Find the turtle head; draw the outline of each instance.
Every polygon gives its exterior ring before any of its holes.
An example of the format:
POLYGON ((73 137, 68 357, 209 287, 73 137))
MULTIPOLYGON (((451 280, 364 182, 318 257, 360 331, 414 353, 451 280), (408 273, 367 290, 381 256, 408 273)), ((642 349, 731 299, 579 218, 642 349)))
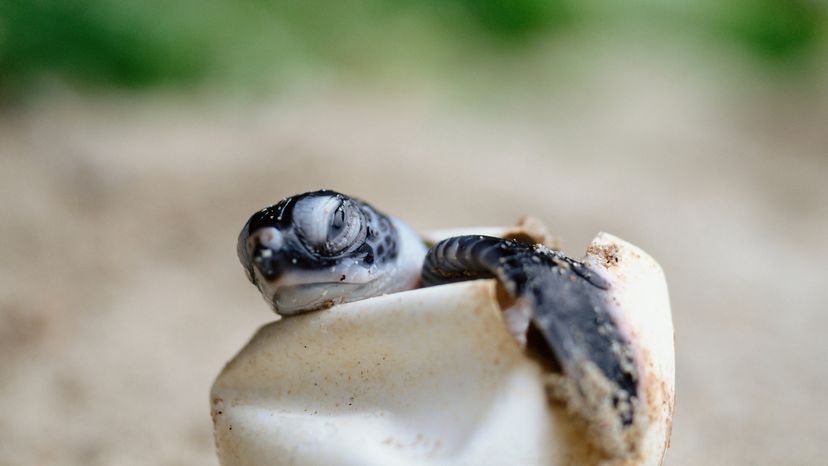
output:
POLYGON ((252 215, 240 232, 237 251, 248 278, 261 292, 277 313, 285 315, 329 307, 334 304, 365 298, 367 293, 381 294, 390 277, 397 269, 399 234, 392 219, 380 213, 366 203, 334 191, 322 190, 289 197, 252 215))

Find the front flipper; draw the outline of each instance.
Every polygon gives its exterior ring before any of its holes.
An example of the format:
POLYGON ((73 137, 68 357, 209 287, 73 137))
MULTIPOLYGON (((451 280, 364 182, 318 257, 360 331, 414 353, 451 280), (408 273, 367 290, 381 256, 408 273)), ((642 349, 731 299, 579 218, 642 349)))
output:
POLYGON ((424 286, 481 278, 497 278, 511 299, 530 310, 530 325, 526 336, 528 348, 543 358, 548 365, 562 373, 556 380, 553 392, 566 400, 570 409, 584 420, 597 445, 611 456, 628 456, 635 452, 635 433, 645 421, 643 413, 639 412, 638 377, 633 351, 614 318, 611 308, 610 284, 583 264, 540 245, 532 245, 486 236, 455 236, 437 243, 427 254, 422 273, 424 286))

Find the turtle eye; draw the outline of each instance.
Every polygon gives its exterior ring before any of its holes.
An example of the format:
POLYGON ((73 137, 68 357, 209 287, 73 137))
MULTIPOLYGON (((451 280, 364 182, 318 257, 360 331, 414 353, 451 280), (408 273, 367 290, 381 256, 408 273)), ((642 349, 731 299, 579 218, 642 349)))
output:
POLYGON ((366 224, 364 216, 358 204, 352 200, 341 196, 318 196, 299 200, 294 210, 294 219, 299 230, 301 240, 315 253, 329 257, 342 255, 361 246, 366 234, 366 224))
POLYGON ((352 250, 355 246, 359 246, 360 239, 364 239, 365 233, 365 223, 362 212, 354 202, 345 198, 331 213, 328 222, 328 228, 326 240, 322 251, 328 255, 335 255, 352 250))

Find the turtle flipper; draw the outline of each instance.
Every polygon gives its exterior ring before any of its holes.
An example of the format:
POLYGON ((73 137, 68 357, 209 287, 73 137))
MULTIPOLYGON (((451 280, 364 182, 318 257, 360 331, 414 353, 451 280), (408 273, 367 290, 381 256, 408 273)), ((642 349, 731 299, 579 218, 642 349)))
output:
POLYGON ((486 236, 471 235, 449 238, 434 245, 427 254, 421 275, 425 286, 479 278, 496 277, 513 300, 520 300, 531 308, 530 333, 536 334, 535 342, 541 345, 541 353, 552 357, 551 366, 560 368, 563 376, 557 386, 559 394, 565 397, 570 408, 586 420, 589 427, 605 431, 608 425, 613 434, 622 434, 636 423, 638 376, 631 346, 618 325, 611 309, 610 284, 583 264, 540 245, 532 245, 486 236))

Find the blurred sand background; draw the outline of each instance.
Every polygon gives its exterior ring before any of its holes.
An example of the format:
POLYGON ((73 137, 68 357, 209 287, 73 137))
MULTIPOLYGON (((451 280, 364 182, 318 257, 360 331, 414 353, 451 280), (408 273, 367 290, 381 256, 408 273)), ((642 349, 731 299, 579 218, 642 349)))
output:
POLYGON ((326 187, 358 196, 422 229, 511 223, 525 213, 545 221, 571 255, 580 255, 596 232, 608 231, 644 248, 662 264, 670 287, 677 342, 677 401, 672 444, 665 464, 826 464, 828 365, 826 264, 828 257, 828 69, 825 41, 818 42, 804 71, 766 63, 721 44, 663 45, 661 37, 625 31, 624 36, 567 34, 531 47, 533 51, 443 72, 410 73, 411 66, 384 67, 380 78, 316 69, 274 86, 219 92, 214 83, 124 91, 119 85, 81 85, 49 75, 35 90, 13 91, 0 109, 0 415, 0 465, 215 465, 207 392, 216 374, 259 326, 275 318, 245 278, 235 256, 235 235, 250 213, 289 194, 326 187))

